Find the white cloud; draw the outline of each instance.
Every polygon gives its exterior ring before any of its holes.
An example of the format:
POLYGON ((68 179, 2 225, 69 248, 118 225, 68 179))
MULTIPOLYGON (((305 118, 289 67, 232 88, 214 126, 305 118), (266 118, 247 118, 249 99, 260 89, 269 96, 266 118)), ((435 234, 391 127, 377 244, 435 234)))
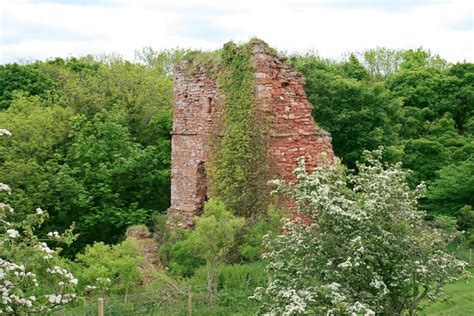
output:
POLYGON ((344 0, 322 1, 299 0, 261 1, 252 0, 226 1, 213 0, 181 1, 162 0, 158 1, 136 0, 110 1, 26 0, 10 1, 2 2, 1 42, 0 63, 12 62, 20 58, 42 59, 52 57, 116 52, 131 60, 135 50, 148 46, 156 48, 186 47, 206 49, 219 48, 227 40, 244 41, 253 36, 258 36, 277 48, 290 51, 318 50, 324 56, 336 58, 347 52, 382 46, 394 48, 414 48, 423 47, 439 54, 450 61, 474 60, 474 51, 473 9, 471 1, 454 0, 382 1, 364 0, 348 1, 344 0))

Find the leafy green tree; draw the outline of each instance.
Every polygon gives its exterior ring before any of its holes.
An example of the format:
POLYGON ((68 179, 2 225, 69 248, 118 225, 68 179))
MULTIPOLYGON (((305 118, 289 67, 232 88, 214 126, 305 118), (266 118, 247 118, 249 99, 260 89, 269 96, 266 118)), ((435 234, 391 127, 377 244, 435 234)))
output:
POLYGON ((464 177, 470 173, 466 168, 472 158, 474 139, 470 130, 470 124, 474 107, 474 82, 472 74, 473 65, 469 63, 458 64, 450 66, 438 56, 432 56, 430 52, 419 49, 404 52, 400 71, 394 74, 385 82, 391 93, 403 100, 403 110, 401 136, 401 143, 404 153, 403 160, 404 166, 414 171, 409 180, 412 185, 420 181, 426 181, 429 185, 427 195, 422 201, 422 206, 433 215, 440 214, 456 217, 461 228, 471 227, 467 223, 463 223, 466 217, 460 215, 459 210, 466 205, 472 205, 472 201, 469 197, 471 183, 464 177))
MULTIPOLYGON (((8 109, 0 112, 0 124, 12 130, 14 136, 6 140, 0 140, 0 176, 11 184, 17 194, 9 198, 11 203, 23 205, 27 210, 39 204, 50 210, 51 216, 44 229, 59 230, 67 227, 73 222, 81 222, 76 228, 81 237, 68 254, 96 240, 118 241, 126 226, 145 222, 151 213, 165 210, 169 203, 172 80, 169 73, 164 70, 165 64, 144 65, 127 62, 120 58, 108 57, 100 59, 88 56, 80 58, 56 59, 38 63, 8 67, 27 74, 31 70, 41 78, 49 78, 54 84, 54 94, 43 94, 32 91, 26 83, 22 89, 8 96, 11 104, 8 109)), ((24 84, 10 71, 6 71, 4 80, 24 84)), ((23 216, 20 212, 16 212, 17 218, 23 216)))
POLYGON ((60 66, 55 70, 57 71, 62 68, 62 69, 66 69, 76 73, 85 73, 83 72, 96 73, 101 67, 101 63, 92 56, 88 54, 87 56, 78 58, 74 57, 63 59, 58 57, 47 61, 43 63, 39 63, 39 69, 43 72, 57 79, 57 77, 52 75, 56 72, 52 70, 50 66, 60 66))
POLYGON ((39 97, 45 99, 56 92, 56 85, 53 79, 39 69, 40 62, 25 65, 14 63, 12 64, 0 65, 0 111, 8 108, 13 101, 15 92, 22 92, 27 95, 39 97))
MULTIPOLYGON (((457 128, 461 134, 463 134, 468 131, 467 125, 470 119, 472 119, 474 112, 474 64, 465 62, 466 63, 459 63, 451 66, 448 71, 449 75, 457 78, 459 80, 452 80, 453 84, 457 84, 457 87, 452 89, 453 91, 448 100, 443 102, 445 104, 449 104, 451 112, 456 123, 457 128)), ((474 135, 472 131, 470 135, 474 135)))
POLYGON ((181 62, 191 51, 188 49, 182 49, 178 48, 174 49, 168 49, 157 51, 150 47, 146 47, 136 52, 136 57, 139 61, 144 63, 148 66, 159 71, 161 75, 171 77, 173 73, 173 68, 181 62))
POLYGON ((152 213, 165 210, 169 203, 169 143, 164 143, 159 146, 144 147, 134 142, 127 128, 122 124, 123 116, 103 112, 96 114, 90 122, 83 116, 75 116, 72 122, 71 145, 63 164, 54 180, 54 192, 57 197, 54 206, 55 225, 66 226, 73 222, 77 222, 77 230, 80 234, 76 247, 82 247, 95 241, 118 242, 127 226, 146 222, 152 213))
MULTIPOLYGON (((70 110, 57 106, 45 106, 44 102, 37 96, 26 96, 18 93, 7 110, 0 112, 0 125, 10 129, 13 136, 6 139, 0 139, 0 178, 11 185, 16 194, 9 197, 9 202, 15 205, 22 205, 24 210, 34 209, 39 205, 51 210, 52 202, 56 197, 53 193, 53 178, 58 173, 68 146, 69 120, 72 115, 70 110)), ((21 216, 23 210, 19 210, 15 216, 21 216)))
POLYGON ((448 66, 447 61, 443 59, 438 55, 433 55, 429 50, 425 50, 421 48, 415 50, 411 49, 406 50, 401 54, 402 60, 400 67, 401 70, 421 68, 429 68, 441 70, 445 70, 448 66))
POLYGON ((445 166, 440 169, 438 178, 432 184, 426 195, 426 199, 425 204, 428 209, 436 214, 453 215, 458 218, 458 224, 461 229, 468 230, 474 228, 472 219, 469 219, 469 210, 461 211, 465 206, 474 207, 474 161, 470 159, 460 164, 453 164, 445 166))
POLYGON ((415 171, 409 177, 410 184, 413 186, 420 182, 435 179, 439 170, 445 165, 445 163, 449 158, 449 153, 446 147, 437 140, 435 138, 434 140, 425 138, 419 138, 415 139, 411 139, 404 142, 404 155, 403 159, 404 167, 415 171))
POLYGON ((350 55, 347 61, 343 62, 340 67, 343 76, 351 78, 358 80, 368 80, 369 78, 369 74, 365 67, 362 64, 357 58, 354 54, 350 54, 350 55))
POLYGON ((293 58, 293 65, 305 75, 307 82, 305 88, 309 100, 313 105, 313 115, 317 124, 331 133, 333 147, 336 155, 341 158, 345 164, 352 168, 360 157, 364 149, 373 149, 382 144, 387 147, 397 144, 401 111, 400 102, 391 96, 382 83, 375 83, 368 80, 357 59, 353 56, 343 65, 341 72, 340 66, 322 61, 312 57, 293 58))
POLYGON ((139 143, 146 146, 154 144, 163 127, 160 123, 166 123, 165 127, 170 131, 171 121, 172 93, 172 79, 161 67, 130 63, 119 58, 107 57, 99 62, 95 60, 84 59, 79 60, 83 65, 80 71, 69 71, 71 60, 66 63, 66 67, 59 65, 50 65, 49 71, 55 74, 54 78, 58 83, 60 94, 58 102, 64 106, 73 109, 75 113, 82 114, 91 119, 99 112, 105 110, 112 112, 121 112, 124 116, 124 121, 134 139, 139 143), (163 117, 167 117, 167 122, 162 121, 163 117))
POLYGON ((432 122, 448 114, 455 120, 456 129, 463 134, 465 124, 472 115, 474 107, 474 88, 473 81, 469 74, 472 70, 472 64, 461 64, 448 68, 444 66, 436 66, 436 64, 443 64, 443 61, 436 62, 431 59, 428 51, 407 51, 401 70, 387 80, 386 85, 393 94, 403 100, 404 118, 402 133, 402 138, 410 138, 424 136, 428 133, 425 122, 432 122), (415 123, 417 128, 412 128, 415 123))
POLYGON ((441 295, 444 284, 469 274, 465 270, 466 263, 458 260, 447 252, 447 243, 455 237, 452 233, 431 226, 424 219, 425 213, 417 209, 417 200, 424 191, 423 185, 411 190, 406 181, 406 173, 399 164, 384 166, 380 161, 382 154, 380 150, 368 154, 367 163, 358 165, 358 174, 346 175, 339 165, 320 166, 311 174, 306 173, 303 160, 295 171, 298 182, 293 186, 280 185, 281 191, 295 198, 297 208, 295 218, 287 220, 281 235, 274 239, 266 239, 267 251, 263 258, 269 262, 268 269, 273 281, 267 288, 257 289, 253 297, 261 302, 261 312, 277 314, 360 314, 373 315, 380 313, 395 315, 407 314, 414 315, 426 299, 434 300, 441 295))
POLYGON ((390 76, 398 71, 401 63, 402 63, 402 51, 382 47, 378 47, 374 49, 369 49, 363 52, 363 62, 368 72, 371 77, 377 80, 385 80, 390 76))

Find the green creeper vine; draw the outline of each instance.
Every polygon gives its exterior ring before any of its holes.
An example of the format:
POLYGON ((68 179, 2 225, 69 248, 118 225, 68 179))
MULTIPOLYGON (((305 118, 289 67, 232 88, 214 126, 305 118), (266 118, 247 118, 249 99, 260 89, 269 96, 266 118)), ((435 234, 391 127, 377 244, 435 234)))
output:
POLYGON ((227 43, 221 53, 220 65, 217 77, 218 86, 225 100, 222 134, 215 137, 209 166, 210 192, 211 196, 219 198, 223 202, 238 215, 248 218, 254 218, 266 210, 267 205, 266 190, 267 173, 266 154, 263 137, 260 129, 255 97, 255 71, 252 63, 251 48, 249 44, 238 46, 233 43, 227 43))

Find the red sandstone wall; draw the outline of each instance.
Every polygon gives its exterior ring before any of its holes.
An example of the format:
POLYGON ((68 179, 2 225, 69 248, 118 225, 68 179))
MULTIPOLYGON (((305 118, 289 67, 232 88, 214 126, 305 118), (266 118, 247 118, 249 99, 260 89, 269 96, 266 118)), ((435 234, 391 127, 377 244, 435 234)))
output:
POLYGON ((296 162, 299 157, 305 157, 307 170, 311 171, 325 159, 332 162, 334 158, 330 134, 316 127, 311 113, 312 107, 307 98, 304 88, 305 81, 301 74, 292 70, 286 59, 278 57, 269 51, 268 46, 262 43, 258 43, 253 46, 254 65, 256 70, 256 92, 257 106, 267 115, 269 124, 269 134, 267 148, 269 155, 271 178, 288 180, 294 178, 292 173, 296 166, 296 162))
POLYGON ((178 219, 178 225, 186 227, 193 225, 193 216, 197 215, 202 211, 207 191, 207 177, 205 169, 205 163, 209 157, 210 151, 209 142, 210 134, 215 130, 213 122, 222 106, 215 81, 211 79, 205 67, 200 67, 190 75, 186 72, 188 65, 184 64, 175 69, 174 80, 174 96, 172 142, 171 197, 171 206, 168 212, 169 217, 178 219))
MULTIPOLYGON (((329 134, 316 128, 311 114, 312 108, 304 90, 304 80, 300 74, 292 70, 288 62, 272 53, 265 43, 255 43, 252 47, 255 70, 256 98, 262 124, 262 130, 266 137, 266 147, 271 179, 293 179, 292 173, 296 166, 296 159, 304 155, 309 172, 324 159, 323 154, 331 162, 334 158, 329 134)), ((187 73, 187 63, 175 69, 172 146, 171 206, 168 212, 169 218, 176 218, 179 226, 187 227, 193 225, 193 216, 201 212, 206 197, 207 181, 205 170, 205 162, 209 160, 210 150, 209 142, 212 134, 218 132, 216 121, 220 119, 224 105, 215 81, 210 76, 205 67, 198 68, 192 75, 187 73)))

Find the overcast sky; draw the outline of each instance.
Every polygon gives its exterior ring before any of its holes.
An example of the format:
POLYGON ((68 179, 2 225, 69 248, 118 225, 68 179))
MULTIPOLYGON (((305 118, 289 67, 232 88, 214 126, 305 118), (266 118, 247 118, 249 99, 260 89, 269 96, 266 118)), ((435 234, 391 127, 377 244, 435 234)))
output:
POLYGON ((254 36, 261 38, 277 49, 290 52, 316 50, 324 57, 339 58, 345 53, 380 46, 392 48, 426 48, 452 62, 467 60, 474 61, 473 0, 279 0, 199 0, 193 1, 165 0, 0 0, 1 16, 1 40, 0 63, 8 63, 23 59, 44 59, 52 57, 80 56, 88 54, 117 53, 128 59, 133 59, 135 50, 150 46, 156 49, 180 47, 185 48, 213 49, 221 47, 227 41, 245 41, 254 36))

